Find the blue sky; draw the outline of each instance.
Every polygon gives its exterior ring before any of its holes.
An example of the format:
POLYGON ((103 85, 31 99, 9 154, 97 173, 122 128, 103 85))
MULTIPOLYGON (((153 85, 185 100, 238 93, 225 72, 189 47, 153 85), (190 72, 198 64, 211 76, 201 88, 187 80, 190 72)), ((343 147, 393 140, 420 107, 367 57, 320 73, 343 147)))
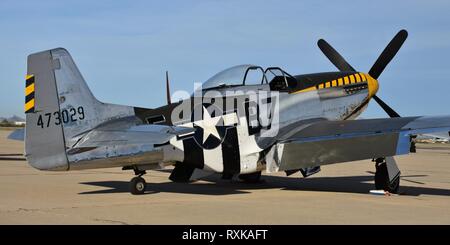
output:
MULTIPOLYGON (((378 56, 396 32, 403 28, 408 30, 409 36, 403 47, 379 78, 380 86, 379 95, 402 115, 425 115, 450 114, 448 99, 450 88, 450 1, 209 1, 84 1, 33 1, 1 0, 0 8, 0 116, 23 115, 24 80, 27 54, 60 46, 69 50, 95 96, 101 101, 152 108, 165 104, 164 72, 169 69, 173 90, 181 89, 193 91, 193 82, 201 82, 218 72, 233 65, 250 63, 265 66, 279 66, 292 74, 337 70, 317 48, 316 43, 319 38, 325 38, 343 55, 352 66, 361 71, 368 71, 378 56)), ((362 117, 386 117, 373 101, 362 117)))

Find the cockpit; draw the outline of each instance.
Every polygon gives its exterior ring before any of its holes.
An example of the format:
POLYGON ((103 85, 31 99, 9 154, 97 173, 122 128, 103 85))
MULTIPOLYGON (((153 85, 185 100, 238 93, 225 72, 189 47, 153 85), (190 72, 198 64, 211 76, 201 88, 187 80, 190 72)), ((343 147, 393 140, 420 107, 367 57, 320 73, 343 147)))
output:
POLYGON ((222 88, 252 85, 261 85, 268 84, 271 90, 284 91, 288 90, 291 88, 295 88, 297 84, 297 80, 292 76, 280 68, 278 67, 271 67, 264 69, 259 66, 246 64, 248 65, 240 65, 232 67, 218 73, 203 83, 202 88, 203 90, 207 90, 215 88, 222 88))

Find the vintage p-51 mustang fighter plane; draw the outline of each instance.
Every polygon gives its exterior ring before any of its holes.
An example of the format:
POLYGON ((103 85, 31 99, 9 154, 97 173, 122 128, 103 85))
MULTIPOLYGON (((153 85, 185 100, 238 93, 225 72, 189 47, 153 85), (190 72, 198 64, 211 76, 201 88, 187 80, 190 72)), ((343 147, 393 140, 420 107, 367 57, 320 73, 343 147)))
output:
POLYGON ((413 150, 412 139, 419 134, 438 132, 448 132, 450 128, 450 116, 432 117, 401 117, 376 95, 379 87, 377 79, 407 38, 407 32, 403 29, 393 39, 382 53, 368 73, 358 72, 324 40, 319 40, 318 46, 340 71, 291 76, 280 68, 273 67, 265 69, 251 65, 236 66, 217 74, 207 81, 188 98, 172 103, 167 89, 168 104, 154 109, 150 109, 104 103, 97 100, 92 94, 68 52, 62 47, 29 55, 26 82, 26 104, 25 155, 29 163, 37 169, 59 171, 117 167, 133 170, 137 176, 131 180, 131 193, 140 194, 145 192, 145 181, 142 177, 147 171, 174 164, 170 177, 171 181, 188 182, 216 172, 225 178, 236 176, 247 182, 258 181, 262 171, 271 172, 284 171, 289 175, 299 172, 306 177, 319 171, 321 165, 368 159, 372 159, 376 164, 375 184, 377 188, 393 192, 398 192, 400 172, 392 156, 406 154, 413 150), (391 118, 359 120, 353 120, 364 111, 372 98, 388 113, 391 118))

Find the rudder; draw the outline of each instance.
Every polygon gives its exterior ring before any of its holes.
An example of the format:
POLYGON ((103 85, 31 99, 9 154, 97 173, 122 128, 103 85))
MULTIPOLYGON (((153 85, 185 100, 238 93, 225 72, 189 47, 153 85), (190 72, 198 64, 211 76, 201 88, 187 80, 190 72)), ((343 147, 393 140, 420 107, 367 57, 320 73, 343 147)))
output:
POLYGON ((92 94, 68 51, 62 48, 59 48, 33 54, 28 57, 27 83, 25 91, 26 95, 26 102, 25 106, 26 116, 25 151, 28 162, 34 167, 43 170, 69 170, 71 159, 66 153, 78 140, 79 136, 100 124, 110 120, 134 115, 133 107, 127 106, 107 104, 98 101, 92 94))
POLYGON ((28 56, 25 95, 25 109, 26 117, 25 140, 25 155, 30 165, 41 170, 68 170, 68 161, 65 152, 65 148, 62 124, 56 125, 50 123, 50 118, 54 112, 60 112, 55 78, 53 70, 55 67, 50 51, 44 51, 28 56))

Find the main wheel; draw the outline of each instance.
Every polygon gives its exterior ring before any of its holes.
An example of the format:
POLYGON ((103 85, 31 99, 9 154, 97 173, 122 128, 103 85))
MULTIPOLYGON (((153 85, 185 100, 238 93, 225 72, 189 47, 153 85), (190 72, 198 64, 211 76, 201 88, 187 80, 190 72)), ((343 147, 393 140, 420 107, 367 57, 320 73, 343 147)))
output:
POLYGON ((246 183, 256 183, 260 182, 261 176, 261 171, 257 172, 248 174, 240 174, 238 177, 246 183))
POLYGON ((389 176, 386 163, 385 162, 377 164, 376 168, 375 179, 375 185, 376 189, 381 190, 387 191, 391 193, 398 193, 399 188, 400 184, 400 176, 397 176, 391 183, 389 180, 389 176))
POLYGON ((136 195, 143 194, 145 191, 146 184, 145 180, 141 177, 135 177, 131 179, 130 184, 130 190, 131 194, 136 195))

